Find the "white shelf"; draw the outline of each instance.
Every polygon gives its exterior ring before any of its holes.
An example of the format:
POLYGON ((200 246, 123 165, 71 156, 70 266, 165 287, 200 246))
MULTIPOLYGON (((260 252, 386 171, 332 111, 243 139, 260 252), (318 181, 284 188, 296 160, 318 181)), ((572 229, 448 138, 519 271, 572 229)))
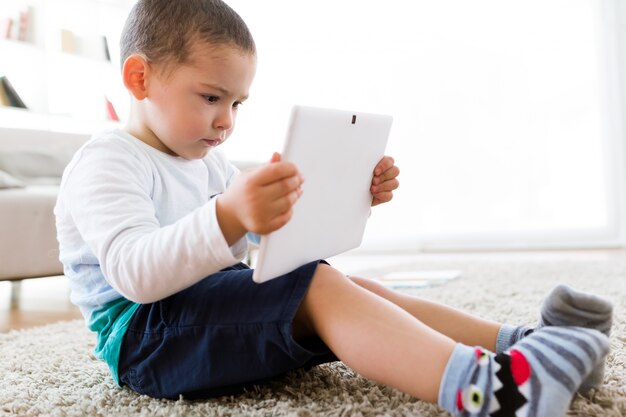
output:
POLYGON ((135 0, 57 0, 50 2, 43 0, 16 0, 10 5, 0 3, 0 17, 15 15, 14 11, 26 6, 31 7, 29 42, 0 39, 0 77, 5 74, 30 111, 0 108, 0 126, 51 128, 60 123, 66 131, 76 131, 71 126, 74 122, 82 131, 82 126, 90 125, 89 131, 93 131, 96 124, 108 124, 106 116, 105 96, 112 102, 118 114, 123 116, 127 107, 127 96, 119 75, 117 42, 126 16, 135 0), (76 35, 78 49, 82 55, 63 52, 61 48, 61 30, 68 30, 76 35), (103 37, 107 36, 112 62, 105 59, 103 37))
POLYGON ((103 129, 116 127, 121 128, 123 125, 119 122, 113 122, 102 119, 91 119, 79 118, 68 115, 32 112, 31 110, 0 106, 0 127, 54 131, 72 133, 90 134, 103 129))
POLYGON ((8 53, 10 54, 18 52, 21 54, 44 54, 44 50, 33 43, 25 41, 21 41, 4 39, 0 39, 0 49, 3 53, 8 53))

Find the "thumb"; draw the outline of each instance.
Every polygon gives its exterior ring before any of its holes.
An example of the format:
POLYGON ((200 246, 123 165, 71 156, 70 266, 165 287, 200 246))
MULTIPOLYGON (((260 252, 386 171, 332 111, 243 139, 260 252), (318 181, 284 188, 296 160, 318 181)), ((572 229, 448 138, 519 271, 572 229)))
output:
POLYGON ((270 160, 270 163, 279 162, 281 159, 281 154, 277 152, 274 152, 270 160))

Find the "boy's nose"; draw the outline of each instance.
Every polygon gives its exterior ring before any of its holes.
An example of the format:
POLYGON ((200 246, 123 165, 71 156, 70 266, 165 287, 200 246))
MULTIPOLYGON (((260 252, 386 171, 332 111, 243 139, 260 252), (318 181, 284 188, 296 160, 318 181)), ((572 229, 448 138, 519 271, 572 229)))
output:
POLYGON ((234 119, 232 110, 228 109, 221 112, 217 115, 214 121, 214 128, 221 130, 228 130, 232 128, 234 119))

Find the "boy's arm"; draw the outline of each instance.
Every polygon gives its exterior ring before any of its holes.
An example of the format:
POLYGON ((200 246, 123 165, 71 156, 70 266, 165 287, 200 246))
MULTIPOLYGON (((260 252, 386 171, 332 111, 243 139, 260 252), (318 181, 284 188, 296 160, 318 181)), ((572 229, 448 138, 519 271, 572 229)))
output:
POLYGON ((237 262, 240 251, 245 249, 245 242, 229 247, 222 234, 216 214, 216 198, 211 200, 173 223, 163 226, 158 218, 152 198, 153 186, 153 174, 147 162, 141 159, 143 154, 127 144, 98 141, 83 150, 79 161, 65 178, 60 195, 69 211, 67 217, 78 231, 78 235, 69 225, 66 231, 75 241, 66 241, 64 247, 65 254, 74 256, 81 239, 95 256, 106 280, 115 290, 128 299, 140 303, 154 302, 190 286, 206 276, 237 262))
POLYGON ((228 245, 231 246, 245 235, 247 231, 241 222, 239 222, 235 214, 234 210, 229 209, 228 207, 224 207, 221 197, 218 196, 216 203, 216 214, 220 228, 228 245))

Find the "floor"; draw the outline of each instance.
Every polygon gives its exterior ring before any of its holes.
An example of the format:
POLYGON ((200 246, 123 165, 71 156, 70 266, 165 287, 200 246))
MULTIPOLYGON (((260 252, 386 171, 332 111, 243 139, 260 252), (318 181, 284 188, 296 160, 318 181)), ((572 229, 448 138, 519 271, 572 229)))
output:
MULTIPOLYGON (((48 277, 26 280, 22 282, 19 304, 16 308, 11 305, 11 283, 6 281, 0 281, 0 333, 53 323, 58 321, 78 319, 82 317, 78 309, 69 302, 69 287, 66 277, 48 277)), ((347 274, 356 275, 365 270, 386 265, 401 264, 417 260, 427 261, 432 260, 447 260, 451 261, 495 259, 508 260, 527 260, 580 258, 602 260, 614 257, 626 257, 626 250, 590 250, 584 251, 511 252, 496 252, 484 253, 474 252, 458 253, 375 255, 367 254, 346 254, 328 259, 332 265, 347 274)))
POLYGON ((11 330, 28 328, 65 320, 72 320, 81 317, 80 311, 69 301, 69 288, 66 277, 51 277, 23 280, 21 286, 21 292, 18 307, 11 306, 11 289, 12 283, 7 281, 0 281, 0 333, 11 330))

